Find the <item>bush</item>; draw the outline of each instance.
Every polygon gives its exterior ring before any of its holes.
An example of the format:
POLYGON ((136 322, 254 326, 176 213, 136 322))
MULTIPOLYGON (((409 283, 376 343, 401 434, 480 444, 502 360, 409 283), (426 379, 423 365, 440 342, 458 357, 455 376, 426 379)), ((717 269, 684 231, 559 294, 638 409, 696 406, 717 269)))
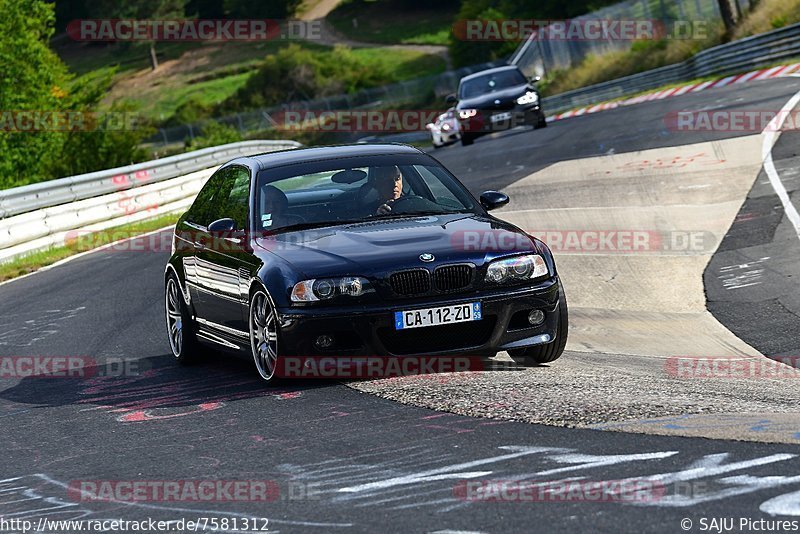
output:
POLYGON ((160 126, 165 127, 169 127, 196 123, 210 118, 213 113, 213 106, 199 101, 197 98, 190 98, 189 100, 179 105, 171 117, 160 126))
POLYGON ((372 63, 368 65, 361 61, 346 47, 337 46, 332 50, 316 51, 292 44, 268 57, 264 61, 243 87, 219 106, 218 112, 227 112, 271 106, 289 101, 306 100, 345 93, 351 93, 362 89, 381 85, 393 81, 393 77, 385 67, 372 63))
POLYGON ((221 124, 215 121, 209 121, 202 126, 202 135, 188 142, 186 146, 187 150, 194 150, 242 141, 242 136, 235 128, 221 124))

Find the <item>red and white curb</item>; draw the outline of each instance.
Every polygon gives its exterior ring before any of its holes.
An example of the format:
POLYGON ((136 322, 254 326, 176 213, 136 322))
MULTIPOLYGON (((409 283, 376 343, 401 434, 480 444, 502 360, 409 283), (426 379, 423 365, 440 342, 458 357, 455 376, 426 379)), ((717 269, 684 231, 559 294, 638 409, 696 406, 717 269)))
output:
POLYGON ((626 100, 604 103, 572 110, 547 117, 549 122, 601 111, 648 101, 658 100, 725 86, 747 82, 787 76, 793 73, 800 72, 800 62, 790 65, 784 65, 750 72, 709 81, 701 82, 640 95, 626 100))

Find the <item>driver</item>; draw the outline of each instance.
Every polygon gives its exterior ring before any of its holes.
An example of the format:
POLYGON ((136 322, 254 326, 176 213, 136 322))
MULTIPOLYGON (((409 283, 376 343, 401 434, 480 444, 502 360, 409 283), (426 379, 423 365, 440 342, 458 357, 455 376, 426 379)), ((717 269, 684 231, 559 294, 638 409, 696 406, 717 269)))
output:
POLYGON ((398 166, 389 166, 387 167, 376 167, 372 169, 373 181, 373 186, 378 194, 377 206, 373 212, 378 215, 383 215, 391 212, 393 203, 401 197, 403 189, 403 178, 398 166))

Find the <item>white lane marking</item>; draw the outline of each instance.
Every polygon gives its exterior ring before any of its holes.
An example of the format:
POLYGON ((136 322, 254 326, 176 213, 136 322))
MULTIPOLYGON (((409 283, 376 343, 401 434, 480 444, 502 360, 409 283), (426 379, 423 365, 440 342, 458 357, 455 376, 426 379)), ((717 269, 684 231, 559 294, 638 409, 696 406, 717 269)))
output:
MULTIPOLYGON (((516 452, 498 456, 471 461, 416 473, 349 487, 340 488, 338 491, 344 493, 352 493, 370 490, 384 489, 392 486, 414 484, 447 473, 459 473, 467 469, 488 464, 538 453, 547 452, 551 452, 557 449, 547 447, 515 447, 511 450, 517 449, 516 452)), ((501 448, 512 449, 509 447, 503 447, 501 448)))
POLYGON ((762 257, 762 258, 741 264, 726 266, 719 269, 720 274, 717 278, 721 280, 724 288, 728 290, 733 290, 760 284, 762 283, 759 279, 763 277, 765 270, 757 265, 770 259, 770 257, 762 257))
POLYGON ((86 255, 95 253, 118 245, 123 242, 156 234, 172 228, 176 225, 170 225, 150 232, 133 236, 110 243, 97 248, 76 254, 65 258, 27 274, 1 282, 0 286, 21 280, 41 272, 46 271, 59 266, 80 258, 86 255))
POLYGON ((786 117, 789 113, 800 101, 800 90, 793 97, 789 99, 779 112, 770 122, 762 132, 764 136, 762 147, 762 154, 763 166, 771 184, 782 204, 787 217, 794 227, 798 239, 800 239, 800 214, 794 206, 783 183, 782 182, 773 162, 772 151, 773 146, 780 134, 780 130, 786 117))
POLYGON ((739 470, 766 465, 777 462, 786 461, 797 457, 797 455, 780 453, 754 459, 729 463, 724 463, 731 453, 708 454, 687 469, 682 471, 647 476, 648 480, 659 481, 666 485, 681 481, 695 480, 699 478, 705 478, 739 470))
POLYGON ((569 466, 549 469, 537 472, 535 476, 548 476, 573 471, 613 465, 636 461, 641 461, 656 460, 668 458, 678 454, 678 451, 662 451, 664 452, 629 454, 623 455, 599 456, 576 453, 574 454, 566 454, 554 458, 559 463, 574 464, 569 466))
MULTIPOLYGON (((792 516, 800 516, 800 490, 775 497, 763 502, 758 509, 763 512, 773 516, 777 515, 792 516)), ((800 477, 792 477, 797 481, 800 477)))

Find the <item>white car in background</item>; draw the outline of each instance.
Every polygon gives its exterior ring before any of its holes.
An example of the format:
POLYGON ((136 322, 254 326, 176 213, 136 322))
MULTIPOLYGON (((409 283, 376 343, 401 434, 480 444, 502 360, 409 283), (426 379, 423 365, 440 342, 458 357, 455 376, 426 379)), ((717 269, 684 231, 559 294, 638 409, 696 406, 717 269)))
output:
POLYGON ((435 122, 427 124, 426 127, 431 133, 433 147, 437 148, 454 143, 460 139, 460 134, 459 125, 454 108, 450 108, 444 113, 438 116, 435 122))

